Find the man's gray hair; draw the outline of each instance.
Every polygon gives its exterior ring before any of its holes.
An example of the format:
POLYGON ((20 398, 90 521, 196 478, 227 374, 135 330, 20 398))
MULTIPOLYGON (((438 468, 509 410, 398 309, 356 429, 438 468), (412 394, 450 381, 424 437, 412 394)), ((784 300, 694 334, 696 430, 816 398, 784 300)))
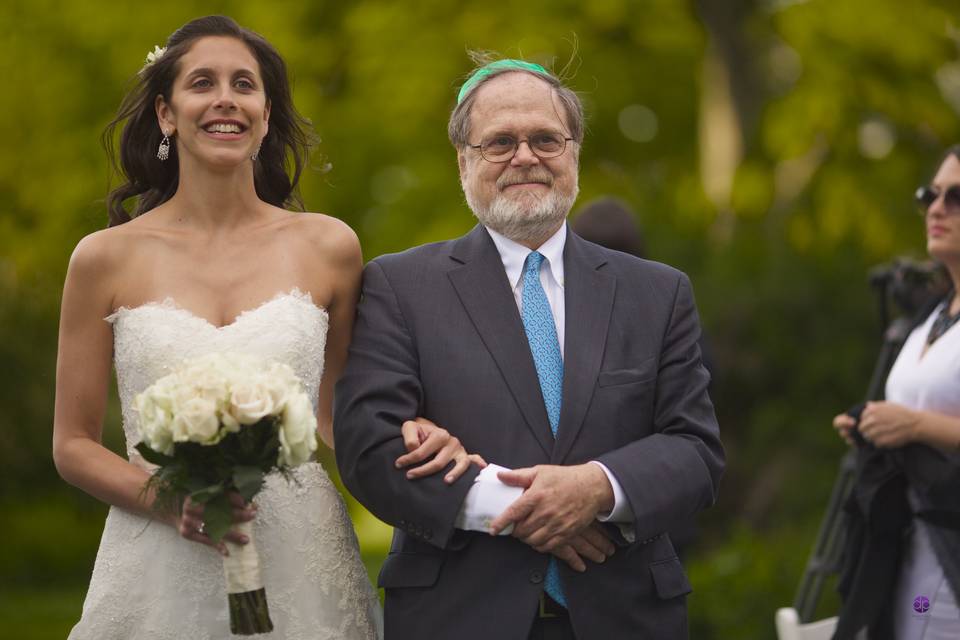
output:
MULTIPOLYGON (((478 89, 494 78, 507 73, 527 73, 548 83, 565 111, 569 134, 578 144, 582 144, 584 132, 584 111, 579 97, 574 91, 563 85, 560 79, 550 74, 545 74, 530 70, 515 68, 493 69, 474 85, 452 111, 448 124, 448 135, 453 146, 459 150, 467 147, 470 133, 470 116, 478 89)), ((476 66, 469 77, 484 66, 499 59, 491 54, 483 52, 469 52, 476 66)), ((558 117, 562 116, 558 111, 558 117)))

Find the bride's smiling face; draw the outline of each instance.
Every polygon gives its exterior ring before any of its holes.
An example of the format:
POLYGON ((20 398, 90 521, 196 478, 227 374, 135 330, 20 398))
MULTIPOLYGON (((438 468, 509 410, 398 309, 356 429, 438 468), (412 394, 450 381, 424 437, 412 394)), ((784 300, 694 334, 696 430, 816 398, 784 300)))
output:
POLYGON ((198 160, 202 163, 226 168, 250 161, 267 132, 270 109, 257 59, 246 45, 235 37, 211 36, 198 39, 179 60, 177 75, 173 83, 169 102, 159 95, 155 101, 160 128, 174 139, 181 162, 189 158, 198 160))

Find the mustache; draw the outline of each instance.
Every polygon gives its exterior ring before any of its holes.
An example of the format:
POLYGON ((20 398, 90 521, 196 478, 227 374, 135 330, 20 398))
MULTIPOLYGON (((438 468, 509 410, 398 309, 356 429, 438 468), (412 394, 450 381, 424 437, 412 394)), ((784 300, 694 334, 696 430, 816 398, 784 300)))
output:
POLYGON ((507 187, 515 184, 528 183, 541 183, 548 186, 552 186, 554 179, 551 173, 545 170, 536 169, 524 172, 519 172, 505 173, 498 178, 497 183, 498 190, 502 190, 507 187))

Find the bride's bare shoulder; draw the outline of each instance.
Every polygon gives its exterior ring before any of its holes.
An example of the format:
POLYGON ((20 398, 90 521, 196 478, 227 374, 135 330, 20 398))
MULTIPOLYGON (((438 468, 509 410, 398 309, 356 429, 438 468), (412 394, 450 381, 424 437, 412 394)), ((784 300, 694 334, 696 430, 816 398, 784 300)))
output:
POLYGON ((123 249, 122 236, 129 235, 120 231, 120 227, 114 227, 93 232, 87 235, 80 240, 74 249, 69 262, 68 273, 75 273, 95 275, 99 272, 108 271, 118 262, 123 249))
POLYGON ((67 276, 68 286, 93 287, 111 289, 121 282, 124 274, 145 255, 154 253, 161 243, 166 242, 166 233, 153 221, 141 216, 125 223, 93 232, 83 237, 77 244, 73 251, 68 265, 67 276))
POLYGON ((68 305, 68 301, 83 300, 85 308, 96 309, 96 313, 108 312, 112 299, 112 293, 125 250, 118 236, 122 235, 117 228, 109 228, 91 233, 80 240, 73 251, 68 264, 63 296, 64 314, 70 309, 75 309, 77 305, 68 305))
POLYGON ((337 262, 345 261, 351 263, 360 259, 361 253, 360 243, 357 235, 351 227, 343 221, 335 217, 319 213, 302 212, 291 215, 291 228, 296 236, 302 240, 304 250, 309 251, 337 262))
POLYGON ((151 236, 150 226, 135 219, 130 222, 96 231, 85 236, 77 243, 70 260, 70 267, 87 269, 110 268, 123 261, 125 257, 137 251, 137 245, 151 236))

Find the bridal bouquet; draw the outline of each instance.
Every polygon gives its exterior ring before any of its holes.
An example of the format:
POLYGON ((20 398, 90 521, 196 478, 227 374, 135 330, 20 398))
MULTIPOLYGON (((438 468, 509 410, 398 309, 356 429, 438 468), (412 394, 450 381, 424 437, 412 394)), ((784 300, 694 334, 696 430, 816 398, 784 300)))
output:
MULTIPOLYGON (((218 353, 189 360, 179 369, 157 381, 135 398, 142 441, 135 447, 145 460, 158 466, 147 487, 155 489, 157 508, 178 511, 185 496, 204 505, 204 532, 216 543, 233 527, 232 508, 227 492, 236 491, 248 502, 261 490, 266 474, 277 470, 288 477, 292 468, 310 460, 317 447, 316 432, 317 425, 313 407, 301 383, 289 366, 240 354, 218 353)), ((249 521, 236 527, 250 539, 247 545, 229 545, 230 555, 223 559, 230 610, 231 632, 245 636, 273 630, 249 521)))

